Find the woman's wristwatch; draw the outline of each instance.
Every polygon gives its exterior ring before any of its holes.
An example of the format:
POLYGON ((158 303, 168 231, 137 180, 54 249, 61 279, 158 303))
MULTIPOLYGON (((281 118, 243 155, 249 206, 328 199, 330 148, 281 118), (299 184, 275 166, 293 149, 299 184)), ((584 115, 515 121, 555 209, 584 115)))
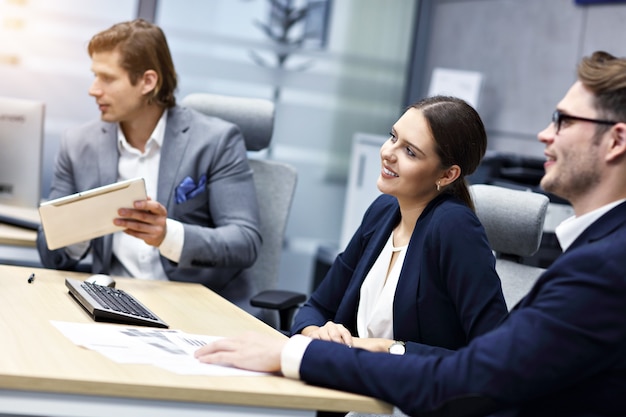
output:
POLYGON ((406 351, 406 349, 405 342, 399 341, 395 341, 389 346, 388 351, 390 354, 399 355, 404 355, 406 351))

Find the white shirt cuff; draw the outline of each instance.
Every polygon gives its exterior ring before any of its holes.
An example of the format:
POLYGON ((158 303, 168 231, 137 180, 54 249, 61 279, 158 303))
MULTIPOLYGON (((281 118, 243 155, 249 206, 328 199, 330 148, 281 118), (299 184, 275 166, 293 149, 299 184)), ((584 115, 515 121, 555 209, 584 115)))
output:
POLYGON ((178 221, 168 218, 166 220, 166 234, 163 241, 159 247, 159 252, 165 257, 174 262, 178 263, 180 259, 184 242, 184 225, 178 221))
POLYGON ((292 336, 284 347, 281 353, 281 370, 284 376, 294 379, 300 379, 300 372, 299 372, 302 359, 307 348, 312 339, 297 333, 296 335, 292 336))

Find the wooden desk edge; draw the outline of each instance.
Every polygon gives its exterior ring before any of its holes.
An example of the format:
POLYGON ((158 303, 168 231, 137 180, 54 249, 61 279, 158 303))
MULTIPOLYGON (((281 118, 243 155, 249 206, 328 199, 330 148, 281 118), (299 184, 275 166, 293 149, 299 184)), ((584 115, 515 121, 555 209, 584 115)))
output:
MULTIPOLYGON (((393 410, 392 406, 380 400, 356 394, 307 385, 299 381, 290 381, 306 386, 309 391, 313 388, 319 390, 319 395, 308 394, 303 396, 286 395, 280 392, 270 394, 262 393, 226 390, 220 390, 213 387, 209 389, 201 386, 194 388, 186 387, 182 388, 167 386, 151 386, 128 384, 98 382, 10 375, 0 375, 0 389, 73 395, 86 395, 123 398, 134 400, 153 400, 207 404, 293 409, 345 412, 351 411, 380 414, 391 414, 393 410), (322 409, 319 404, 324 404, 322 409)), ((278 376, 264 377, 231 377, 235 378, 269 378, 284 379, 278 376)))

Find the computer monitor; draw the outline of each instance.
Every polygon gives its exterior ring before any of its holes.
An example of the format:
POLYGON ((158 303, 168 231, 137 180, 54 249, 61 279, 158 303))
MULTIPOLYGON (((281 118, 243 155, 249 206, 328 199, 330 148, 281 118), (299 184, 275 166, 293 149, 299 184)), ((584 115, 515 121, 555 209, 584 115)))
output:
POLYGON ((14 98, 0 97, 0 204, 19 207, 34 208, 38 207, 41 199, 41 182, 45 104, 40 101, 14 98))

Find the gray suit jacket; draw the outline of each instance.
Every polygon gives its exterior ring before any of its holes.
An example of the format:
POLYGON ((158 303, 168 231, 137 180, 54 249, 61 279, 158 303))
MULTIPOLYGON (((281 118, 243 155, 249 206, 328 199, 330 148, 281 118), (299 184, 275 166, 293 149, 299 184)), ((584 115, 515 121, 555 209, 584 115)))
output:
MULTIPOLYGON (((193 110, 176 106, 169 109, 160 163, 157 196, 150 196, 168 208, 168 217, 183 222, 185 235, 182 253, 178 264, 161 256, 162 266, 170 280, 201 283, 249 311, 248 299, 258 291, 253 280, 245 271, 256 259, 261 240, 258 227, 259 211, 252 173, 248 163, 243 137, 236 126, 221 119, 208 117, 193 110), (181 203, 176 202, 175 189, 187 176, 197 183, 202 174, 206 175, 206 188, 196 196, 181 203)), ((116 182, 118 173, 117 124, 103 122, 98 120, 67 131, 61 141, 49 198, 52 199, 116 182)), ((91 241, 92 273, 109 273, 112 260, 112 234, 91 241)), ((43 232, 39 230, 37 245, 44 266, 57 269, 74 269, 78 262, 69 257, 64 248, 53 251, 47 249, 43 232)))

